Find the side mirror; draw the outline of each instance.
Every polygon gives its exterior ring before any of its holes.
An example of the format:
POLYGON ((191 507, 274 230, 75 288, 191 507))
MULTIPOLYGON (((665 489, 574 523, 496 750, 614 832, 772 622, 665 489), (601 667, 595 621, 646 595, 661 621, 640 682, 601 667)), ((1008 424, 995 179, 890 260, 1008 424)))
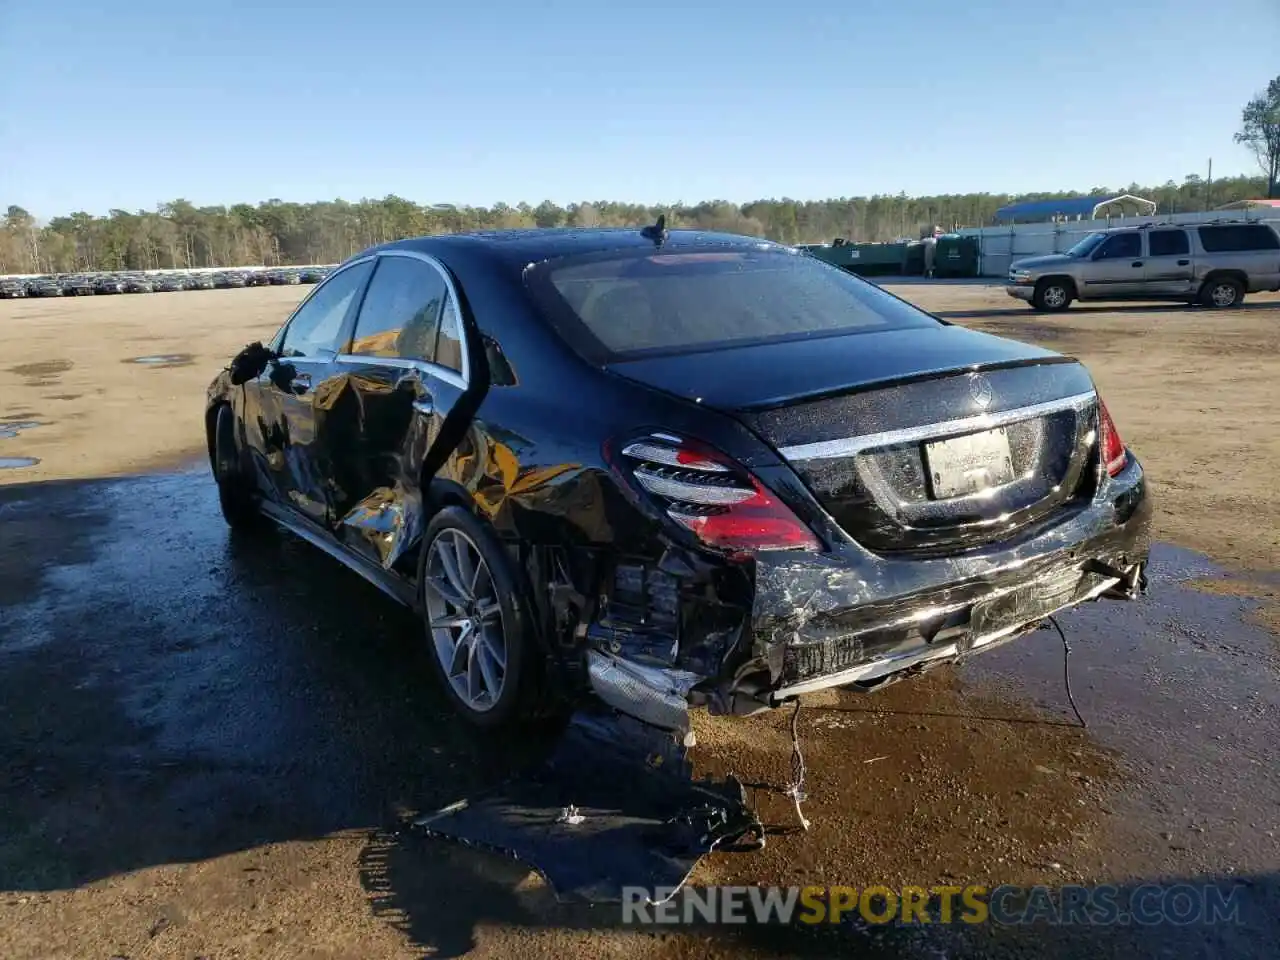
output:
POLYGON ((261 375, 275 355, 272 351, 260 342, 255 342, 248 345, 233 358, 229 366, 231 384, 238 386, 261 375))
POLYGON ((510 386, 515 385, 517 381, 515 373, 497 341, 487 336, 483 336, 482 340, 490 376, 490 384, 496 386, 510 386))

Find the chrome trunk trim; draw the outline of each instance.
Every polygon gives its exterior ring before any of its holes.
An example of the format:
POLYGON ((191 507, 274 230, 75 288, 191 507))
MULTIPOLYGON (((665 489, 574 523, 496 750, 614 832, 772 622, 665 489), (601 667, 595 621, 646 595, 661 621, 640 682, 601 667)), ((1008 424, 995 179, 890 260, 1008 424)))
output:
POLYGON ((791 462, 821 460, 855 455, 865 450, 936 439, 989 429, 1066 410, 1080 411, 1097 402, 1096 391, 1090 391, 1058 399, 989 414, 983 414, 885 432, 783 447, 778 450, 783 458, 791 462))

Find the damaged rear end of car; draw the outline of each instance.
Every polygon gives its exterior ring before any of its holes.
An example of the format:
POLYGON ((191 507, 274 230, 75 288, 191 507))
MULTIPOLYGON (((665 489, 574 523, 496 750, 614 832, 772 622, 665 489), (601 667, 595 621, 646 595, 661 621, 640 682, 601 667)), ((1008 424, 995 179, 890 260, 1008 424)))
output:
MULTIPOLYGON (((540 301, 562 334, 589 362, 615 381, 645 388, 644 414, 652 419, 655 396, 669 407, 662 421, 605 437, 601 457, 620 496, 651 524, 651 533, 590 554, 588 578, 572 588, 584 600, 572 631, 590 689, 609 705, 659 726, 688 731, 690 707, 705 706, 715 714, 748 715, 830 686, 868 690, 1014 639, 1059 611, 1089 600, 1134 598, 1144 590, 1151 506, 1141 465, 1125 448, 1087 370, 1072 358, 939 322, 867 283, 850 278, 865 316, 836 330, 724 337, 685 343, 689 327, 673 327, 635 349, 583 334, 591 319, 587 299, 570 287, 551 307, 544 274, 540 301)), ((783 248, 763 245, 743 251, 658 251, 647 255, 666 283, 677 266, 738 282, 758 264, 764 276, 788 268, 783 248)), ((655 267, 628 268, 588 257, 597 275, 643 280, 655 267)), ((653 312, 610 317, 644 330, 653 312)), ((818 296, 812 309, 831 310, 818 296)))

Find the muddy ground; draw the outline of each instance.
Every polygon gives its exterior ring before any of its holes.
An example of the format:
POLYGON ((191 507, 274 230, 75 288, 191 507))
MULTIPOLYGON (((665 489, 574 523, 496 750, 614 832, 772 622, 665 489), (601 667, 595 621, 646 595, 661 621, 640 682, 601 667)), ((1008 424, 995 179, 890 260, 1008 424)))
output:
MULTIPOLYGON (((1280 782, 1274 746, 1280 713, 1274 610, 1280 540, 1280 499, 1271 492, 1279 460, 1280 298, 1259 296, 1230 314, 1175 307, 1084 308, 1046 319, 984 284, 903 284, 893 290, 955 321, 1074 352, 1089 363, 1125 438, 1149 467, 1160 502, 1152 596, 1140 604, 1093 606, 1062 618, 1072 644, 1073 691, 1090 728, 1076 727, 1062 687, 1062 646, 1042 631, 971 663, 865 697, 840 692, 812 698, 802 716, 813 830, 775 835, 762 853, 712 855, 695 872, 695 883, 871 884, 1114 882, 1129 887, 1153 878, 1246 887, 1242 923, 1209 927, 1007 929, 708 929, 660 934, 619 929, 616 909, 563 907, 525 866, 397 830, 406 815, 444 804, 507 775, 542 744, 476 739, 450 720, 408 616, 316 550, 281 535, 246 543, 228 536, 199 458, 203 387, 244 341, 269 335, 305 287, 0 303, 0 459, 40 461, 0 471, 0 937, 3 958, 554 956, 828 955, 848 948, 884 957, 922 954, 1272 956, 1280 935, 1280 782)), ((795 816, 776 789, 788 776, 787 716, 698 723, 700 769, 741 775, 768 823, 790 828, 795 816)))

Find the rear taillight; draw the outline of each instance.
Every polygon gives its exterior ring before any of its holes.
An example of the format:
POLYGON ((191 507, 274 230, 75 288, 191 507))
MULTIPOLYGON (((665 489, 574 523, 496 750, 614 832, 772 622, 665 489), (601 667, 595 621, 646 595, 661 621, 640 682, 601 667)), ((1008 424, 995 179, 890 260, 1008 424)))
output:
POLYGON ((633 484, 655 501, 666 514, 708 546, 736 553, 783 549, 817 550, 821 547, 813 532, 750 473, 724 455, 704 445, 661 434, 625 444, 616 465, 633 484))
POLYGON ((1099 437, 1102 462, 1108 475, 1114 477, 1123 471, 1127 461, 1126 448, 1104 403, 1099 395, 1098 404, 1099 437))

